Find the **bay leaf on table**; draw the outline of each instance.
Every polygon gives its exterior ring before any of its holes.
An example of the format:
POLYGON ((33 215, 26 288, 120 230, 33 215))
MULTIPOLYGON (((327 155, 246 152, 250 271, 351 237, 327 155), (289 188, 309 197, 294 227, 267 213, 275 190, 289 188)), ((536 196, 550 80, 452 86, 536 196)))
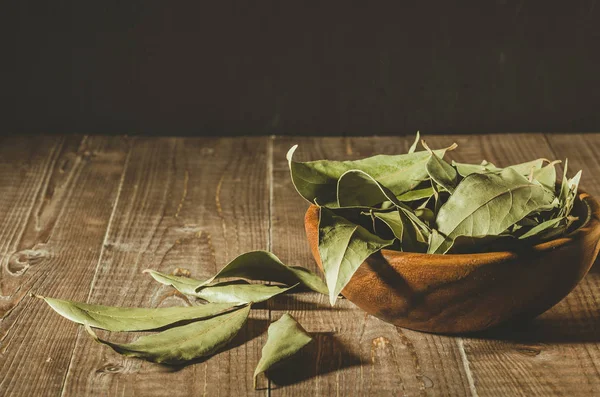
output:
POLYGON ((155 334, 140 337, 132 343, 115 343, 99 338, 87 324, 85 327, 89 334, 98 342, 108 346, 118 353, 126 356, 135 357, 159 363, 172 364, 178 364, 214 354, 234 338, 247 320, 251 305, 246 305, 234 311, 204 320, 200 320, 186 325, 174 327, 155 334))
POLYGON ((92 327, 113 331, 140 331, 157 329, 183 321, 207 318, 236 310, 236 306, 229 303, 206 304, 197 306, 183 307, 149 308, 117 307, 89 304, 39 296, 53 309, 62 316, 74 322, 81 324, 87 324, 92 327))
POLYGON ((433 253, 447 252, 452 241, 458 236, 484 236, 501 234, 511 226, 533 212, 550 209, 554 196, 546 189, 540 185, 531 183, 523 176, 513 169, 508 168, 498 173, 480 174, 476 173, 465 177, 437 214, 436 223, 438 231, 447 237, 443 242, 438 241, 430 246, 428 252, 433 253))
POLYGON ((320 207, 319 236, 319 252, 329 293, 330 302, 333 307, 340 292, 344 288, 363 261, 372 254, 387 246, 393 244, 394 240, 384 240, 361 226, 356 225, 341 217, 325 207, 320 207))
POLYGON ((196 287, 203 282, 202 281, 186 277, 168 275, 152 270, 148 270, 144 272, 148 272, 155 280, 163 284, 172 286, 183 294, 199 298, 212 303, 259 303, 286 292, 298 285, 298 284, 288 287, 275 285, 255 284, 251 284, 244 280, 240 280, 223 282, 204 287, 196 291, 196 287))
MULTIPOLYGON (((288 151, 287 155, 292 181, 299 194, 311 203, 329 207, 337 207, 337 182, 344 173, 350 170, 358 170, 363 171, 388 188, 396 197, 413 189, 428 177, 425 166, 429 158, 429 153, 425 151, 399 155, 378 155, 355 161, 336 161, 322 160, 306 162, 293 162, 293 154, 297 148, 296 144, 288 151)), ((443 157, 447 150, 453 150, 455 146, 434 151, 439 157, 443 157)))
POLYGON ((275 366, 295 354, 306 345, 311 342, 313 338, 304 329, 290 314, 286 313, 279 319, 269 325, 267 341, 263 347, 261 357, 254 373, 254 386, 256 389, 256 384, 257 376, 275 366))
POLYGON ((195 291, 198 291, 214 282, 227 278, 241 278, 245 279, 275 282, 281 283, 290 286, 298 284, 320 293, 327 294, 327 287, 323 281, 315 274, 303 267, 295 266, 288 266, 284 264, 273 254, 267 251, 252 251, 240 255, 234 259, 225 266, 214 276, 196 285, 195 291))

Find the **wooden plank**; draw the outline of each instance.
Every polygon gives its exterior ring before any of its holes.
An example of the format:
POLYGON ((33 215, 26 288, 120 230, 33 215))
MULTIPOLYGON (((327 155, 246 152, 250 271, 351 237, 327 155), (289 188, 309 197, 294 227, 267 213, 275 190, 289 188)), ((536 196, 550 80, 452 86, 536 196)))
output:
MULTIPOLYGON (((480 397, 501 395, 524 396, 541 395, 588 396, 600 389, 600 379, 597 364, 600 360, 597 339, 599 324, 597 316, 600 291, 597 274, 591 273, 566 299, 529 324, 512 324, 504 329, 481 333, 478 338, 462 338, 462 343, 476 391, 480 397)), ((593 142, 558 136, 548 136, 553 145, 549 146, 544 136, 540 134, 512 134, 469 137, 435 137, 430 140, 438 144, 447 144, 456 139, 460 148, 448 155, 458 161, 477 162, 484 158, 501 166, 517 163, 539 157, 554 158, 572 157, 570 163, 573 170, 587 166, 586 183, 599 187, 597 175, 600 168, 597 162, 591 160, 598 148, 593 146, 593 142), (584 158, 579 152, 586 153, 584 158), (586 158, 591 161, 582 162, 586 158)))
MULTIPOLYGON (((90 302, 112 305, 154 307, 191 304, 188 299, 142 274, 142 270, 150 268, 169 273, 181 267, 189 270, 194 277, 203 278, 210 276, 228 261, 245 251, 268 248, 269 196, 267 173, 267 138, 205 139, 139 139, 133 150, 121 193, 96 271, 95 281, 89 296, 90 302)), ((250 321, 231 348, 203 362, 179 368, 172 368, 120 356, 104 346, 98 345, 82 332, 78 340, 64 389, 64 396, 79 396, 91 394, 157 396, 190 395, 245 395, 253 393, 252 375, 266 337, 268 311, 264 309, 253 310, 250 321)), ((132 341, 137 335, 113 333, 107 337, 116 341, 132 341)))
POLYGON ((0 389, 4 395, 56 395, 60 393, 71 357, 78 327, 66 321, 50 310, 44 302, 28 296, 28 292, 84 301, 87 296, 119 185, 128 151, 127 141, 119 137, 73 137, 65 139, 40 137, 16 138, 7 146, 2 145, 0 161, 3 194, 0 203, 2 258, 2 319, 0 325, 0 389))
MULTIPOLYGON (((335 308, 330 308, 326 297, 318 294, 305 293, 276 299, 271 303, 272 318, 276 319, 286 312, 290 312, 307 330, 316 334, 316 342, 280 370, 273 374, 272 396, 304 395, 451 395, 462 396, 470 394, 469 382, 459 347, 454 338, 427 334, 398 328, 368 315, 346 300, 339 301, 335 308), (305 368, 301 372, 294 368, 305 368)), ((272 220, 273 249, 286 263, 305 266, 314 271, 318 271, 304 234, 303 217, 308 205, 296 192, 291 183, 285 153, 293 144, 300 143, 296 160, 337 159, 355 159, 379 153, 393 154, 406 152, 413 137, 394 138, 276 138, 274 146, 272 220)))

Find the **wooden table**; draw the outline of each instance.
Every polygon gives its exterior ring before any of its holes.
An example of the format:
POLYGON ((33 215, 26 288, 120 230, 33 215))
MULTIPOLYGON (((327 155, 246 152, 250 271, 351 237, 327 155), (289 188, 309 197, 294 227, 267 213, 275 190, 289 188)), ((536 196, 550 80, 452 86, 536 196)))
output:
MULTIPOLYGON (((139 396, 219 395, 322 396, 336 395, 543 396, 588 396, 600 393, 600 271, 597 265, 565 300, 529 324, 467 337, 431 335, 394 327, 368 315, 345 300, 331 309, 326 297, 307 292, 280 297, 254 310, 246 327, 229 349, 201 363, 175 369, 121 356, 92 341, 80 326, 63 319, 29 293, 101 304, 151 307, 190 304, 185 298, 141 273, 146 267, 169 273, 184 268, 197 278, 207 277, 243 251, 269 248, 285 262, 317 270, 304 237, 303 217, 307 204, 297 195, 290 181, 285 154, 292 144, 299 143, 298 159, 354 159, 379 153, 401 153, 407 150, 413 137, 347 138, 142 138, 87 136, 32 136, 3 138, 0 144, 0 395, 28 396, 134 395, 139 396), (269 380, 261 376, 257 392, 252 388, 252 374, 265 341, 267 324, 286 312, 293 314, 317 341, 269 380)), ((569 159, 570 170, 584 169, 582 186, 593 194, 600 195, 600 134, 509 134, 469 136, 425 136, 431 146, 460 144, 450 157, 460 161, 476 162, 484 158, 502 166, 538 157, 569 159)), ((112 341, 134 340, 135 335, 112 334, 112 341)))

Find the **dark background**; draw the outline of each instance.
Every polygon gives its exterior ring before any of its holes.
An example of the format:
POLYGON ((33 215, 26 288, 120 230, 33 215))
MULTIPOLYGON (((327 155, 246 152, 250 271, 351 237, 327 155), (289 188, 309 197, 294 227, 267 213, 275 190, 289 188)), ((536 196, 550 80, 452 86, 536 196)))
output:
POLYGON ((110 133, 180 135, 291 134, 332 135, 411 134, 418 129, 426 133, 600 131, 600 5, 594 0, 570 1, 505 1, 438 1, 351 2, 274 1, 239 2, 231 1, 122 1, 37 2, 15 1, 2 5, 0 15, 4 43, 0 79, 3 101, 0 123, 1 131, 16 133, 110 133))

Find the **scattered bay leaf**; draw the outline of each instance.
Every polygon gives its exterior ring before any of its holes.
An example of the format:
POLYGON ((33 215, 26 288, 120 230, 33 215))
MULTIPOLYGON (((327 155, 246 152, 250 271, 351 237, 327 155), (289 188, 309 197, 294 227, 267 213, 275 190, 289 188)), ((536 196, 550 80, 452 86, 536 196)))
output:
POLYGON ((158 329, 169 325, 188 320, 196 320, 211 317, 237 309, 230 303, 209 304, 187 307, 147 308, 119 307, 104 306, 38 296, 42 299, 53 309, 62 316, 74 322, 81 324, 87 324, 92 327, 113 331, 140 331, 158 329))
POLYGON ((280 319, 270 324, 268 331, 268 336, 267 341, 262 350, 262 355, 254 373, 254 386, 256 389, 256 380, 258 375, 272 368, 286 359, 292 356, 314 339, 304 329, 290 314, 285 313, 280 319))
POLYGON ((184 294, 196 297, 212 303, 259 303, 290 290, 299 284, 288 287, 284 287, 276 285, 255 284, 251 284, 243 280, 239 280, 219 283, 201 288, 197 291, 196 288, 202 281, 185 277, 173 276, 150 270, 146 271, 157 281, 163 284, 170 285, 184 294))
POLYGON ((275 282, 281 283, 290 286, 299 284, 317 292, 327 294, 327 288, 324 282, 315 274, 303 267, 285 265, 272 253, 265 251, 252 251, 243 254, 234 259, 225 266, 214 276, 196 285, 196 291, 203 287, 207 286, 214 282, 227 278, 239 278, 275 282))
POLYGON ((209 319, 196 321, 187 325, 179 326, 154 334, 140 337, 135 342, 122 344, 110 342, 99 338, 89 326, 85 325, 87 331, 97 342, 107 345, 118 353, 128 356, 140 358, 158 363, 173 364, 178 364, 214 354, 235 337, 247 320, 251 305, 247 305, 234 311, 216 316, 209 319))

